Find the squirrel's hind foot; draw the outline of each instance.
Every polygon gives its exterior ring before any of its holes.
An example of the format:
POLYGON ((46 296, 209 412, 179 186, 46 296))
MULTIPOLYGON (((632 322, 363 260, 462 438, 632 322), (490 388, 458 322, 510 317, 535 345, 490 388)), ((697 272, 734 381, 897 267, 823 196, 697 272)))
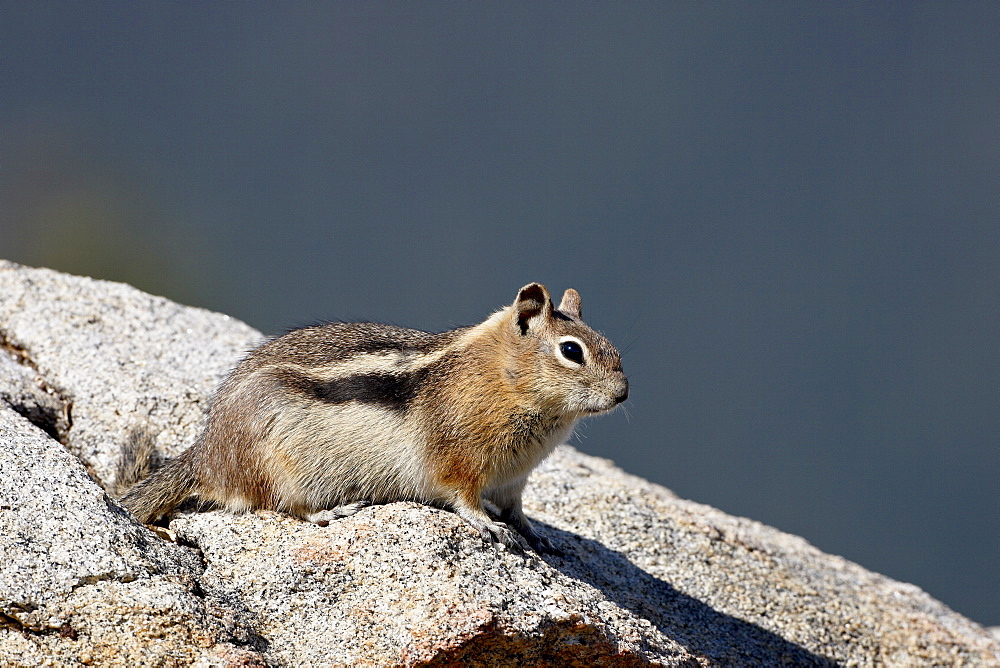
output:
POLYGON ((364 500, 322 510, 303 516, 303 519, 319 526, 328 526, 331 521, 351 516, 355 514, 365 507, 372 504, 368 501, 364 500))

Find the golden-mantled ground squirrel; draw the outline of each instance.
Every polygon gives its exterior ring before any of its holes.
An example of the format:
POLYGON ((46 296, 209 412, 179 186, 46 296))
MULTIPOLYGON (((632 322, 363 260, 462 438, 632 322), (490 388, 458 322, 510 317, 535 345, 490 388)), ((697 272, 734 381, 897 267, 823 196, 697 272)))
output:
POLYGON ((477 529, 485 540, 520 549, 517 532, 537 551, 552 551, 552 543, 535 530, 522 511, 522 491, 531 470, 568 436, 579 418, 609 411, 628 397, 628 385, 617 350, 608 340, 582 322, 580 295, 570 288, 556 309, 545 287, 533 282, 520 290, 515 302, 478 325, 436 334, 374 323, 333 323, 298 329, 254 349, 219 387, 210 405, 206 427, 194 445, 127 492, 121 501, 141 522, 148 523, 167 515, 190 496, 235 511, 259 508, 279 510, 314 522, 328 512, 343 517, 369 505, 408 499, 451 509, 477 529))

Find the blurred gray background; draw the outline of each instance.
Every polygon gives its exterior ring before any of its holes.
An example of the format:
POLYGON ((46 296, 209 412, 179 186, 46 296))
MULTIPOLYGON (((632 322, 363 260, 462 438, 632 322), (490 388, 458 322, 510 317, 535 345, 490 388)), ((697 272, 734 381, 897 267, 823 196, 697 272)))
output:
POLYGON ((436 330, 478 322, 531 281, 581 290, 587 320, 623 348, 633 390, 627 409, 583 426, 575 444, 688 497, 777 526, 887 575, 915 583, 980 623, 1000 624, 1000 50, 1000 10, 996 3, 736 3, 244 4, 3 2, 0 6, 0 257, 132 283, 143 289, 236 316, 269 333, 323 319, 371 319, 436 330))

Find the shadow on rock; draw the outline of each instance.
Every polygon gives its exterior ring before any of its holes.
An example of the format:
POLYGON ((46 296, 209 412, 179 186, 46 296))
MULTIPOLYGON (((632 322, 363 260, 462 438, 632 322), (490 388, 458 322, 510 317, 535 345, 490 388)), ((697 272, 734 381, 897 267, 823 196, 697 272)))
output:
POLYGON ((701 601, 679 591, 667 582, 655 577, 632 563, 625 555, 598 542, 536 521, 538 525, 565 554, 561 556, 545 556, 546 561, 565 575, 591 585, 620 607, 655 624, 661 633, 684 646, 692 653, 706 658, 715 664, 739 666, 754 665, 839 666, 835 661, 813 652, 755 624, 721 612, 701 601))

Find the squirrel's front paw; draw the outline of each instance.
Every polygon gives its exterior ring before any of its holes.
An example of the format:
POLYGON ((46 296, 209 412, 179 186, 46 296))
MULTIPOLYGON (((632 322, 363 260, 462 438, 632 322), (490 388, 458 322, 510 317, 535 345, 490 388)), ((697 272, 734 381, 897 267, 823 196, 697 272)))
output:
POLYGON ((515 531, 507 525, 501 522, 489 521, 475 527, 479 532, 484 541, 495 546, 503 545, 514 553, 524 553, 525 547, 522 543, 522 537, 515 531))
POLYGON ((549 554, 557 556, 564 556, 563 552, 554 546, 549 538, 539 533, 535 532, 532 536, 527 536, 526 538, 533 549, 540 554, 549 554))

